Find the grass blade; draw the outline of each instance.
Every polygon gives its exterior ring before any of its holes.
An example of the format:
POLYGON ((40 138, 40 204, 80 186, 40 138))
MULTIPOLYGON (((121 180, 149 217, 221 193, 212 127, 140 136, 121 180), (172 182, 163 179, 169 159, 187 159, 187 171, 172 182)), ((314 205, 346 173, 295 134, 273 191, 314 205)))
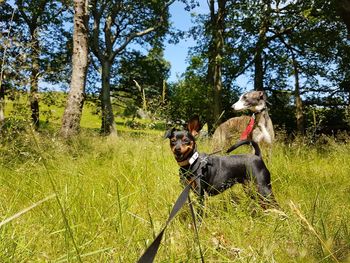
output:
POLYGON ((54 198, 55 196, 55 194, 50 194, 52 195, 48 196, 41 200, 22 210, 15 214, 10 217, 9 217, 1 222, 0 223, 0 228, 6 224, 26 213, 33 209, 34 208, 50 199, 54 198))

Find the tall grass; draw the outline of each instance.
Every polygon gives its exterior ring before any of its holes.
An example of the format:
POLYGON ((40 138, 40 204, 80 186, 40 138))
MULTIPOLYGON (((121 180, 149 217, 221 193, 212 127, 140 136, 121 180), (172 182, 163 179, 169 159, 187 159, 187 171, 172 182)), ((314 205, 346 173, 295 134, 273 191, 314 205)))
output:
MULTIPOLYGON (((133 136, 125 134, 112 138, 103 138, 91 134, 82 136, 67 143, 53 136, 27 133, 1 146, 0 191, 0 262, 78 262, 79 258, 84 262, 135 262, 162 228, 175 201, 182 189, 178 176, 178 168, 168 148, 168 141, 163 140, 160 134, 148 134, 133 136), (50 198, 55 193, 58 199, 50 198)), ((309 147, 300 143, 294 145, 276 144, 268 167, 272 175, 273 189, 282 211, 263 211, 243 193, 242 188, 237 185, 223 194, 206 200, 205 215, 199 231, 199 236, 206 262, 350 262, 350 233, 349 228, 350 204, 350 145, 341 145, 331 142, 323 147, 309 147)), ((188 207, 185 207, 167 229, 156 262, 199 262, 199 253, 188 207)), ((199 150, 208 151, 210 143, 204 140, 199 142, 199 150)))

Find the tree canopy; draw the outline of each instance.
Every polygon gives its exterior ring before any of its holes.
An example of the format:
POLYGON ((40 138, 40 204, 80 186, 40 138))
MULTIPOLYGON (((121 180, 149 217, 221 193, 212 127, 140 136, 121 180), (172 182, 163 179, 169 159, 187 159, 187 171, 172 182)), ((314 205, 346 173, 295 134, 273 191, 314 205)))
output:
MULTIPOLYGON (((291 133, 296 132, 304 133, 313 128, 326 131, 349 130, 350 84, 349 64, 350 60, 349 31, 350 1, 298 1, 247 1, 210 0, 206 3, 194 0, 181 0, 184 9, 192 14, 192 23, 187 31, 178 31, 171 23, 171 14, 169 9, 176 0, 138 1, 116 1, 94 0, 88 3, 88 67, 84 88, 85 98, 94 98, 101 121, 101 133, 108 134, 115 132, 114 115, 135 116, 139 108, 146 112, 148 117, 163 119, 184 119, 193 114, 201 115, 212 132, 220 122, 235 115, 229 107, 246 88, 239 80, 243 78, 253 89, 266 91, 271 105, 271 115, 275 124, 291 133), (168 80, 172 62, 164 59, 164 47, 169 44, 166 36, 170 36, 170 43, 175 44, 179 38, 192 37, 197 43, 188 53, 189 66, 181 77, 171 84, 168 80), (194 13, 199 5, 203 8, 200 14, 194 13)), ((73 4, 68 1, 49 0, 31 1, 1 1, 0 37, 1 73, 0 106, 7 99, 14 99, 13 94, 20 91, 30 91, 30 101, 27 114, 31 115, 34 125, 39 126, 39 112, 40 94, 52 88, 65 92, 71 79, 73 47, 73 4)))

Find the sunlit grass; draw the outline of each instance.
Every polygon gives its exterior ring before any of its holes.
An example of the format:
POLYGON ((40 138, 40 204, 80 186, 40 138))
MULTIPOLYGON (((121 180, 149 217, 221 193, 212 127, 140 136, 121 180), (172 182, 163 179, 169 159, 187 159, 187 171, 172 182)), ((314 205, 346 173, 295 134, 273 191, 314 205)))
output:
MULTIPOLYGON (((135 262, 165 223, 171 208, 182 189, 178 176, 178 168, 168 148, 168 142, 159 135, 147 135, 131 136, 124 133, 116 138, 105 138, 87 135, 68 144, 53 136, 36 135, 39 142, 39 148, 34 144, 33 134, 29 133, 16 140, 27 140, 16 144, 15 154, 9 145, 1 147, 0 190, 0 223, 56 192, 63 209, 62 213, 56 198, 51 198, 13 219, 0 227, 0 262, 52 262, 78 262, 77 252, 83 262, 135 262), (54 182, 54 190, 50 182, 50 176, 54 182), (72 246, 75 241, 78 251, 72 246), (73 238, 68 234, 72 230, 73 238), (70 226, 65 225, 65 219, 70 226)), ((287 145, 277 143, 274 148, 272 157, 268 164, 272 176, 274 193, 284 213, 273 211, 265 213, 236 186, 223 194, 207 199, 204 219, 199 231, 200 239, 206 262, 332 262, 336 260, 349 262, 350 248, 349 219, 350 188, 349 145, 330 144, 322 147, 308 147, 301 144, 287 145), (294 203, 297 210, 290 205, 294 203)), ((199 262, 199 253, 187 205, 168 228, 156 259, 157 262, 199 262)), ((208 149, 209 142, 199 140, 199 149, 208 149)))
MULTIPOLYGON (((58 92, 54 92, 53 95, 56 102, 55 104, 49 105, 43 102, 40 105, 40 127, 41 131, 45 131, 49 129, 56 131, 61 126, 63 113, 64 113, 64 106, 66 101, 65 94, 58 92)), ((133 121, 121 115, 115 116, 116 129, 120 133, 130 133, 138 135, 143 134, 148 134, 159 135, 165 132, 159 130, 159 126, 163 128, 163 122, 157 121, 152 121, 148 119, 136 119, 133 121), (137 128, 133 128, 128 125, 131 121, 144 126, 137 128)), ((23 92, 19 99, 13 100, 6 99, 5 117, 7 118, 11 117, 17 120, 30 120, 29 94, 23 92)), ((81 129, 91 131, 98 133, 101 126, 101 116, 100 112, 96 112, 96 107, 97 106, 85 101, 80 123, 81 129)), ((44 93, 40 95, 42 101, 48 95, 44 93)))
MULTIPOLYGON (((82 262, 135 262, 162 228, 176 199, 182 190, 178 175, 178 167, 169 150, 168 141, 163 139, 164 129, 149 129, 150 121, 136 121, 148 129, 132 129, 127 124, 128 120, 116 116, 118 135, 111 138, 99 137, 100 117, 91 113, 93 109, 85 105, 81 123, 82 131, 81 137, 66 143, 57 137, 63 111, 62 107, 41 107, 43 111, 53 110, 47 124, 43 114, 40 133, 33 133, 21 123, 25 114, 14 109, 12 104, 8 102, 6 112, 12 114, 20 122, 14 122, 0 144, 0 262, 79 262, 79 257, 82 262)), ((220 195, 206 199, 205 214, 198 234, 206 262, 350 262, 349 204, 350 200, 350 144, 335 144, 331 139, 327 144, 307 145, 301 141, 293 144, 276 143, 267 164, 272 175, 273 189, 282 211, 263 212, 255 202, 248 198, 238 185, 220 195)), ((155 262, 199 262, 199 252, 188 207, 186 206, 168 227, 155 262)), ((199 150, 210 152, 210 141, 198 140, 199 150)), ((252 151, 247 146, 234 152, 252 151)))

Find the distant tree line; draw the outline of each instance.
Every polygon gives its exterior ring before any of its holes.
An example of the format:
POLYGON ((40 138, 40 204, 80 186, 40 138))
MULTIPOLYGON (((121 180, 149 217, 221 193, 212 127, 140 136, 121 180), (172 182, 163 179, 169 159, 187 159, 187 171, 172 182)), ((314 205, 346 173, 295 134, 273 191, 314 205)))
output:
POLYGON ((329 133, 350 128, 350 0, 244 1, 210 0, 206 2, 193 0, 158 0, 154 1, 136 0, 131 1, 87 0, 15 0, 0 2, 0 47, 1 65, 0 88, 0 121, 2 126, 6 121, 4 116, 5 99, 16 99, 15 92, 29 91, 28 110, 34 127, 40 128, 40 97, 52 87, 68 92, 60 133, 64 137, 68 138, 79 133, 82 109, 87 99, 94 98, 97 113, 101 115, 101 133, 107 135, 116 133, 114 115, 122 113, 133 116, 140 110, 155 118, 166 119, 185 119, 194 114, 200 114, 208 126, 209 132, 213 132, 216 126, 233 115, 230 106, 246 88, 241 84, 243 80, 250 83, 255 90, 263 90, 269 95, 270 110, 274 124, 292 134, 304 134, 310 130, 329 133), (170 64, 163 57, 165 41, 175 42, 191 36, 198 43, 188 53, 189 65, 185 72, 176 82, 168 83, 170 64), (208 7, 206 13, 193 14, 192 28, 183 33, 171 25, 169 9, 175 2, 180 2, 187 11, 193 13, 199 5, 208 7))

